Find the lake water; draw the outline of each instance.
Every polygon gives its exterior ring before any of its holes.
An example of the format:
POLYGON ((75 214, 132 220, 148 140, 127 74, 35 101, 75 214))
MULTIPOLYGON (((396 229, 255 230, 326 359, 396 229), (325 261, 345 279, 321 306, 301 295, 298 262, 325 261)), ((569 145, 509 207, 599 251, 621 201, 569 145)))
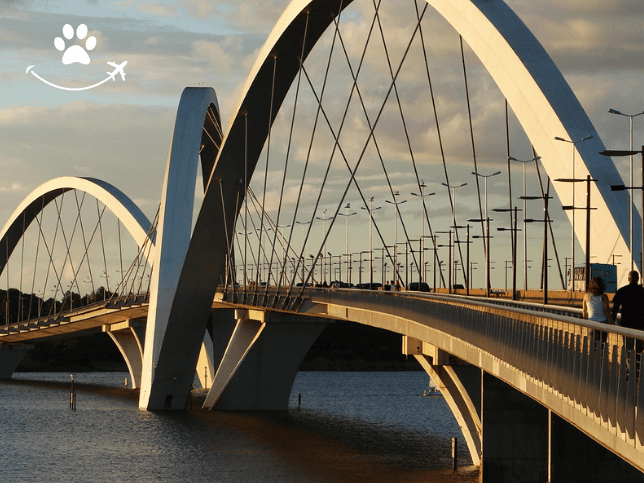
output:
POLYGON ((442 397, 425 397, 421 395, 428 385, 428 377, 422 372, 348 372, 303 372, 298 375, 292 392, 289 411, 276 413, 204 411, 196 404, 187 412, 150 412, 138 410, 135 391, 122 389, 126 373, 76 373, 77 411, 69 410, 69 373, 16 373, 13 380, 0 382, 0 482, 265 482, 306 483, 357 482, 478 482, 478 469, 472 465, 457 424, 442 397), (451 470, 451 439, 459 437, 459 470, 451 470), (298 394, 302 394, 302 407, 298 410, 298 394))

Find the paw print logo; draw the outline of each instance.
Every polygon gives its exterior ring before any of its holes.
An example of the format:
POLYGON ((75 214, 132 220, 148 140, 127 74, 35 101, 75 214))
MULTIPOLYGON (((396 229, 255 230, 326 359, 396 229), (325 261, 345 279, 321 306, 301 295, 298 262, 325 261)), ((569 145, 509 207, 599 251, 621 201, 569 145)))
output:
MULTIPOLYGON (((85 48, 79 45, 73 45, 65 49, 65 40, 60 37, 55 37, 54 44, 57 50, 61 51, 66 50, 61 61, 66 65, 78 62, 84 65, 90 64, 90 59, 87 50, 92 50, 95 48, 97 41, 94 36, 90 36, 85 42, 85 48)), ((80 40, 84 40, 88 33, 88 27, 84 24, 80 24, 76 30, 76 37, 80 40)), ((63 35, 67 40, 71 40, 74 36, 74 29, 70 24, 66 24, 63 28, 63 35)))

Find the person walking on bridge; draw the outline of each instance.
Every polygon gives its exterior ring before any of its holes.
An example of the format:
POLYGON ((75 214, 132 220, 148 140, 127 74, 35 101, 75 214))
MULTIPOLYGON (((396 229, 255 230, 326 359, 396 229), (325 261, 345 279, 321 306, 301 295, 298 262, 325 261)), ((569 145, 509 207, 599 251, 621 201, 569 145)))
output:
POLYGON ((635 329, 644 330, 644 287, 638 285, 639 275, 637 271, 631 271, 628 275, 629 284, 617 290, 613 300, 612 317, 616 320, 617 314, 621 307, 621 326, 635 329))
MULTIPOLYGON (((621 307, 621 321, 620 326, 640 330, 644 330, 644 287, 638 284, 639 280, 639 274, 635 271, 631 271, 628 275, 629 284, 618 289, 613 299, 612 317, 616 320, 617 314, 621 307)), ((626 343, 629 348, 635 348, 636 352, 642 352, 644 345, 644 341, 636 339, 627 338, 626 343)))
MULTIPOLYGON (((610 311, 608 298, 605 292, 606 285, 601 277, 597 276, 590 281, 588 287, 588 291, 585 295, 582 304, 582 314, 584 319, 590 320, 596 322, 613 324, 614 320, 610 311)), ((595 341, 606 341, 606 333, 597 331, 594 335, 595 341)))

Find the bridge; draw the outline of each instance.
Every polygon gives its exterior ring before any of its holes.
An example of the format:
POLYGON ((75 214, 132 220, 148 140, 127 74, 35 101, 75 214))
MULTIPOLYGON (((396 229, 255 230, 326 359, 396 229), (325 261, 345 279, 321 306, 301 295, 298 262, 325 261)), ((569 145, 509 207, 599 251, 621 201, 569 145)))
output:
POLYGON ((642 331, 584 321, 575 307, 551 304, 553 274, 570 300, 577 300, 575 285, 560 262, 561 236, 551 227, 557 216, 548 210, 553 189, 571 223, 570 265, 578 267, 575 250, 607 264, 617 255, 629 259, 616 276, 620 285, 629 269, 641 269, 640 216, 628 219, 629 195, 609 188, 623 183, 615 165, 598 154, 605 147, 561 73, 522 21, 500 0, 430 0, 410 3, 406 19, 390 2, 292 1, 259 54, 226 130, 222 127, 217 97, 212 88, 186 88, 179 104, 159 209, 151 222, 123 192, 105 182, 88 178, 57 178, 37 188, 18 207, 0 234, 0 265, 6 285, 0 335, 0 377, 10 377, 32 342, 101 330, 109 334, 125 358, 144 410, 186 409, 195 370, 209 390, 204 407, 225 410, 284 410, 301 361, 326 325, 340 319, 400 333, 403 353, 413 356, 440 387, 461 428, 475 464, 480 464, 482 481, 641 481, 644 470, 644 385, 640 381, 642 331), (466 45, 498 87, 506 118, 503 158, 507 159, 507 203, 498 209, 511 236, 493 238, 488 202, 488 180, 499 173, 480 169, 475 140, 476 103, 471 100, 466 45), (463 141, 471 153, 449 152, 449 118, 442 120, 439 86, 431 61, 430 30, 437 15, 454 28, 469 135, 463 141), (515 300, 529 294, 527 224, 540 221, 541 254, 540 303, 515 300), (536 196, 528 196, 524 173, 523 208, 513 190, 512 162, 517 156, 534 166, 536 196), (493 253, 510 257, 511 281, 503 289, 492 284, 493 253), (466 205, 456 203, 463 175, 476 189, 466 205), (543 205, 543 220, 526 218, 528 197, 543 205), (510 137, 520 125, 529 143, 519 148, 510 137), (592 224, 575 221, 575 209, 592 210, 592 224), (472 281, 475 268, 486 275, 479 291, 472 281), (520 230, 523 234, 523 268, 518 255, 520 230), (516 275, 523 272, 523 291, 516 275), (425 106, 410 112, 408 104, 425 106), (429 190, 442 189, 444 199, 429 190), (357 222, 359 209, 367 223, 357 222))

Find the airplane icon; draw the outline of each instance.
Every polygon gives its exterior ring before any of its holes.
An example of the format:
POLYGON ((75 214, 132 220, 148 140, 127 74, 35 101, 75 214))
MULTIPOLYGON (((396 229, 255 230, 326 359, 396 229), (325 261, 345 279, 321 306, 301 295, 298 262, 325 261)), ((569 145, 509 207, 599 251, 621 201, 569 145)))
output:
POLYGON ((117 65, 116 62, 107 62, 107 64, 114 68, 114 72, 107 72, 108 76, 108 80, 110 77, 113 81, 115 80, 115 76, 116 74, 120 74, 123 81, 125 80, 125 76, 126 74, 123 70, 128 61, 124 61, 123 63, 117 65))

